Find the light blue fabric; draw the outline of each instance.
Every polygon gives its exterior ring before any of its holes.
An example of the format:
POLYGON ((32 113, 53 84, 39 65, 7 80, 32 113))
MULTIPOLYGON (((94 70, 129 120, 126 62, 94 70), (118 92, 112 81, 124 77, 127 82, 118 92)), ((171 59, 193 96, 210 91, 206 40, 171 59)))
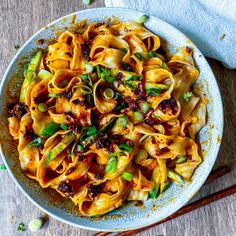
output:
POLYGON ((122 7, 135 9, 156 16, 174 26, 187 35, 198 47, 204 55, 219 60, 228 68, 236 68, 236 0, 155 0, 105 0, 106 6, 122 7))

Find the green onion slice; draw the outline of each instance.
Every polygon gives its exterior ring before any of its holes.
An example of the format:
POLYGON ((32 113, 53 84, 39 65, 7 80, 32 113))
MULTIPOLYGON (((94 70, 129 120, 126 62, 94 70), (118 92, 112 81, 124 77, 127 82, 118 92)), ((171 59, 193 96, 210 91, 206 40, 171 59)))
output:
POLYGON ((142 112, 136 111, 134 112, 133 113, 133 118, 135 123, 141 122, 144 118, 144 116, 142 112))
POLYGON ((99 79, 100 77, 101 79, 101 69, 99 65, 96 66, 96 71, 99 79))
POLYGON ((148 20, 149 16, 145 15, 142 16, 136 21, 141 24, 142 24, 146 22, 148 20))
POLYGON ((58 94, 50 93, 49 92, 48 97, 56 98, 61 96, 61 94, 58 94))
POLYGON ((149 103, 145 101, 143 101, 142 103, 141 101, 140 107, 142 112, 145 113, 149 111, 151 107, 149 103))
POLYGON ((170 186, 170 184, 171 183, 167 182, 166 183, 165 182, 163 186, 161 186, 160 193, 162 193, 166 191, 170 186))
POLYGON ((91 3, 91 0, 83 0, 83 4, 88 5, 92 4, 91 3))
POLYGON ((127 53, 127 49, 125 48, 120 48, 120 49, 123 53, 127 53))
POLYGON ((66 131, 70 128, 65 124, 61 124, 60 127, 61 128, 65 131, 66 131))
POLYGON ((38 137, 34 139, 28 144, 29 149, 30 148, 40 146, 42 143, 42 141, 40 137, 38 137))
POLYGON ((142 61, 146 59, 144 55, 142 54, 144 53, 137 52, 133 54, 138 58, 138 59, 142 61))
POLYGON ((126 152, 131 153, 133 149, 133 147, 127 144, 121 144, 118 146, 120 150, 126 152))
POLYGON ((38 218, 33 220, 29 223, 29 227, 30 231, 34 232, 38 230, 42 227, 43 223, 43 219, 42 218, 38 218))
POLYGON ((177 164, 181 164, 187 161, 189 159, 185 156, 181 156, 177 157, 177 158, 175 162, 177 164))
POLYGON ((40 133, 40 136, 47 138, 55 133, 60 129, 60 125, 53 122, 49 123, 40 133))
POLYGON ((123 178, 128 181, 131 181, 133 177, 133 174, 129 172, 123 172, 122 175, 123 178))
POLYGON ((38 110, 41 112, 46 112, 48 110, 47 105, 43 103, 39 103, 38 106, 38 110))
POLYGON ((79 144, 77 146, 77 151, 80 152, 84 149, 83 145, 79 144))
POLYGON ((26 73, 25 78, 30 82, 34 81, 36 78, 36 73, 35 72, 31 70, 27 70, 26 73))
POLYGON ((105 171, 110 174, 112 174, 116 171, 117 165, 117 159, 115 157, 111 157, 110 159, 109 157, 108 164, 106 166, 105 171))
POLYGON ((42 70, 44 69, 40 70, 37 76, 40 80, 52 79, 53 75, 49 72, 46 70, 42 70))
POLYGON ((104 80, 110 83, 114 82, 115 81, 115 77, 114 77, 110 75, 106 75, 102 73, 101 76, 104 80))
POLYGON ((167 176, 172 179, 176 181, 176 182, 183 183, 184 183, 184 181, 182 177, 178 174, 172 170, 170 169, 168 169, 167 176))
POLYGON ((156 52, 152 51, 148 51, 148 56, 152 58, 157 56, 156 52))
POLYGON ((114 91, 110 88, 106 88, 103 92, 103 97, 108 100, 113 99, 115 95, 114 91))
POLYGON ((116 122, 116 125, 119 126, 126 127, 128 124, 128 118, 126 116, 122 116, 118 118, 116 122))
POLYGON ((94 125, 92 126, 88 129, 86 134, 88 135, 86 136, 91 136, 95 134, 96 134, 97 130, 97 129, 94 125))
POLYGON ((188 102, 193 95, 193 93, 191 92, 187 92, 183 94, 183 96, 184 100, 188 102))

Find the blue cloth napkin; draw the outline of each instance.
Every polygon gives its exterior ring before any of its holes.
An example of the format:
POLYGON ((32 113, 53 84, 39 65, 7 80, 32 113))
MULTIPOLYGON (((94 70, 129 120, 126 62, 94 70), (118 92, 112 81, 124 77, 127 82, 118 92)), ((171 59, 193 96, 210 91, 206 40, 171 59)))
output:
POLYGON ((142 11, 155 16, 165 21, 174 26, 187 35, 198 47, 204 55, 221 61, 227 68, 236 68, 236 0, 155 0, 105 0, 105 5, 111 7, 124 7, 142 11))

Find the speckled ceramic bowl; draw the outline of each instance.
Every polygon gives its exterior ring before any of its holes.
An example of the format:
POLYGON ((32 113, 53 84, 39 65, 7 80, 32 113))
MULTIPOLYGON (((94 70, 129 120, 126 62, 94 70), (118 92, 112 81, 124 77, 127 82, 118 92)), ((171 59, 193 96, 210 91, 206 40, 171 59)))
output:
POLYGON ((188 183, 183 186, 173 184, 169 189, 156 200, 149 199, 142 207, 138 207, 131 203, 111 212, 100 218, 89 218, 81 217, 77 209, 70 200, 61 198, 54 190, 47 189, 43 189, 34 181, 26 177, 20 168, 16 147, 16 143, 13 143, 7 129, 7 111, 6 104, 18 99, 21 82, 18 78, 23 78, 23 64, 27 62, 35 49, 38 48, 37 40, 42 39, 46 39, 45 44, 40 47, 46 48, 47 40, 56 37, 55 33, 68 27, 71 20, 76 16, 76 22, 85 18, 91 21, 102 21, 104 18, 116 16, 123 21, 134 21, 144 14, 140 12, 128 9, 114 8, 99 8, 87 10, 77 12, 64 17, 50 24, 42 29, 29 39, 18 52, 11 62, 7 69, 1 84, 0 116, 2 121, 1 126, 0 138, 1 142, 1 155, 11 176, 17 185, 26 196, 39 208, 53 217, 66 223, 86 229, 96 230, 111 231, 126 230, 143 227, 166 218, 187 203, 201 187, 212 169, 218 153, 223 130, 223 121, 222 102, 220 92, 215 78, 209 65, 204 57, 194 44, 184 35, 172 26, 152 16, 149 19, 145 24, 147 28, 168 42, 168 47, 170 51, 174 52, 178 47, 187 45, 193 48, 195 62, 200 72, 196 85, 201 87, 201 91, 206 95, 209 101, 207 107, 208 115, 207 124, 198 135, 198 139, 201 144, 204 161, 197 169, 194 175, 191 183, 188 183))

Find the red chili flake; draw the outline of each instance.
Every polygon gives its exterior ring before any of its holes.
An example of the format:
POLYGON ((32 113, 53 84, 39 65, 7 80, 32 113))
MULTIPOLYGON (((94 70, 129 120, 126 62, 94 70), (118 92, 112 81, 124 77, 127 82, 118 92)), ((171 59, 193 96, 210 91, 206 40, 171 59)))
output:
POLYGON ((96 197, 101 190, 101 186, 97 185, 88 184, 86 187, 88 191, 88 196, 89 194, 92 198, 96 197))
POLYGON ((192 49, 190 47, 186 46, 186 51, 189 53, 191 53, 192 49))
POLYGON ((177 103, 175 99, 172 98, 168 100, 163 100, 158 106, 158 108, 164 113, 168 113, 166 112, 172 111, 174 113, 178 111, 178 108, 177 103))
POLYGON ((173 142, 173 140, 171 140, 167 139, 166 142, 166 143, 169 147, 173 142))
POLYGON ((123 70, 127 71, 134 72, 133 68, 132 67, 129 63, 120 62, 120 66, 121 66, 123 70))
POLYGON ((102 179, 104 176, 104 174, 99 172, 98 171, 95 175, 95 178, 98 180, 102 179))
POLYGON ((170 151, 171 150, 167 147, 166 147, 159 149, 156 153, 157 155, 161 155, 170 151))
POLYGON ((49 88, 53 88, 54 87, 53 84, 49 83, 51 84, 48 84, 49 88))
POLYGON ((187 155, 188 160, 192 160, 192 155, 187 155))
POLYGON ((38 46, 39 45, 43 45, 45 41, 44 39, 40 39, 38 40, 37 41, 38 46))
POLYGON ((29 111, 29 109, 27 105, 26 104, 16 103, 11 103, 13 104, 8 104, 7 106, 9 115, 14 117, 18 117, 16 118, 21 119, 21 117, 29 111))
POLYGON ((68 180, 64 181, 60 182, 60 183, 57 188, 59 188, 57 189, 63 193, 67 194, 71 197, 73 197, 75 193, 73 187, 70 185, 68 180))
POLYGON ((106 23, 102 23, 100 22, 96 24, 95 24, 94 28, 97 28, 105 24, 106 23))
POLYGON ((70 167, 66 173, 66 175, 68 175, 72 173, 72 172, 76 170, 76 167, 72 166, 73 167, 70 167))

